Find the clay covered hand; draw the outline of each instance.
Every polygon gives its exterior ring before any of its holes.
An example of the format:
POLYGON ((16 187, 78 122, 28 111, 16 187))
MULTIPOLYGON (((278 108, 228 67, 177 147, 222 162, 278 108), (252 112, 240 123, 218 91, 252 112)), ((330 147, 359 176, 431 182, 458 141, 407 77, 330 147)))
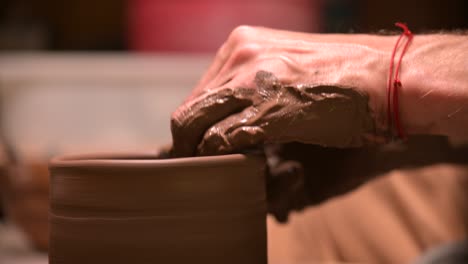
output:
POLYGON ((269 165, 267 189, 269 211, 280 221, 285 221, 290 211, 321 202, 335 195, 348 191, 360 183, 362 179, 350 177, 344 178, 344 173, 336 173, 341 163, 332 156, 325 162, 320 158, 324 152, 315 145, 340 148, 357 147, 369 143, 385 141, 386 125, 386 92, 385 87, 389 54, 378 49, 380 43, 369 41, 370 37, 361 38, 355 35, 323 35, 305 34, 261 28, 240 27, 234 30, 218 52, 212 64, 188 98, 172 115, 171 124, 173 139, 172 156, 178 157, 204 155, 214 155, 245 151, 251 147, 268 145, 265 151, 269 165), (287 155, 296 151, 289 147, 293 142, 306 143, 306 149, 292 158, 287 155), (309 169, 317 167, 322 169, 309 169))
POLYGON ((305 34, 261 28, 240 27, 233 32, 218 52, 214 61, 189 98, 172 114, 173 156, 215 155, 240 151, 252 146, 267 143, 299 142, 334 147, 353 147, 360 146, 368 142, 383 141, 382 121, 385 92, 385 67, 382 62, 386 55, 367 46, 347 43, 343 36, 326 39, 321 35, 305 34))
POLYGON ((290 212, 301 210, 308 206, 317 205, 337 195, 347 193, 372 178, 377 174, 375 167, 369 164, 374 162, 381 152, 375 147, 369 148, 351 148, 347 149, 337 148, 324 148, 319 146, 299 143, 289 143, 285 144, 264 146, 268 162, 267 185, 268 212, 281 222, 287 222, 290 212))

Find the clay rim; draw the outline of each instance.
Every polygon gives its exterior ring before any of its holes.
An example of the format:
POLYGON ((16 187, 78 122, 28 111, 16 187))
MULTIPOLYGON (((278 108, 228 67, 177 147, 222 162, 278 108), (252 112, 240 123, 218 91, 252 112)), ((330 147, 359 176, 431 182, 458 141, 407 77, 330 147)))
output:
POLYGON ((158 152, 138 152, 116 153, 98 153, 90 154, 68 155, 59 156, 52 159, 49 163, 49 168, 52 169, 56 168, 79 167, 134 167, 158 167, 203 166, 226 164, 243 162, 254 159, 261 160, 261 158, 253 155, 237 154, 233 154, 213 156, 194 157, 182 158, 170 158, 158 159, 158 152))

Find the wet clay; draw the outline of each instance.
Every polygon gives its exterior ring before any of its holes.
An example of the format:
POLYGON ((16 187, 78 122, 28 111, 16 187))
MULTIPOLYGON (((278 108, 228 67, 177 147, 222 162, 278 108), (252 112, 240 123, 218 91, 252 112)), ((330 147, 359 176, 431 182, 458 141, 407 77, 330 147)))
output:
POLYGON ((253 88, 222 89, 202 95, 178 109, 174 114, 172 120, 172 129, 175 156, 209 155, 235 152, 254 145, 272 142, 278 143, 297 142, 340 148, 361 146, 377 134, 374 119, 368 105, 369 97, 352 88, 323 85, 286 85, 281 83, 272 73, 264 71, 258 71, 255 77, 253 88))
POLYGON ((152 154, 131 155, 105 155, 56 158, 51 164, 51 174, 50 243, 49 260, 51 264, 114 263, 171 263, 175 264, 198 263, 210 264, 227 263, 237 264, 241 263, 266 264, 266 201, 264 173, 264 161, 256 157, 237 154, 233 155, 175 159, 158 159, 152 154))

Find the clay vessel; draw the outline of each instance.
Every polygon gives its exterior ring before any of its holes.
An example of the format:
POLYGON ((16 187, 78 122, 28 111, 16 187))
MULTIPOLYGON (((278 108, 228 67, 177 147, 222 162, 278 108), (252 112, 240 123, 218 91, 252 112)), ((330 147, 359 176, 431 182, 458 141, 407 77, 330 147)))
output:
POLYGON ((143 154, 71 156, 55 158, 50 164, 51 178, 50 239, 49 264, 138 263, 164 263, 185 264, 189 263, 266 264, 266 200, 264 172, 264 162, 261 158, 237 154, 222 156, 170 159, 157 159, 157 154, 143 154))

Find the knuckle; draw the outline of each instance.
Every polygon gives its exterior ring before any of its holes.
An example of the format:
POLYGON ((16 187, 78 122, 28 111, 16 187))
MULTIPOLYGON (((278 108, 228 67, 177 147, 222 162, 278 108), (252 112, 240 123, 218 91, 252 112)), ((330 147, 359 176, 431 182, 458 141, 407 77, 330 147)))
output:
POLYGON ((255 36, 257 35, 257 28, 251 26, 247 26, 243 25, 235 28, 230 34, 226 42, 218 49, 217 53, 217 57, 221 60, 230 59, 236 62, 240 59, 244 59, 257 53, 260 48, 258 45, 254 45, 255 36))
POLYGON ((231 33, 228 38, 228 42, 233 42, 234 44, 238 44, 251 38, 255 35, 256 28, 251 26, 245 25, 240 25, 242 26, 237 26, 231 33))
POLYGON ((257 56, 259 53, 261 49, 260 45, 257 44, 252 42, 246 42, 239 45, 238 46, 234 51, 231 57, 232 63, 233 65, 240 64, 253 58, 257 56))

